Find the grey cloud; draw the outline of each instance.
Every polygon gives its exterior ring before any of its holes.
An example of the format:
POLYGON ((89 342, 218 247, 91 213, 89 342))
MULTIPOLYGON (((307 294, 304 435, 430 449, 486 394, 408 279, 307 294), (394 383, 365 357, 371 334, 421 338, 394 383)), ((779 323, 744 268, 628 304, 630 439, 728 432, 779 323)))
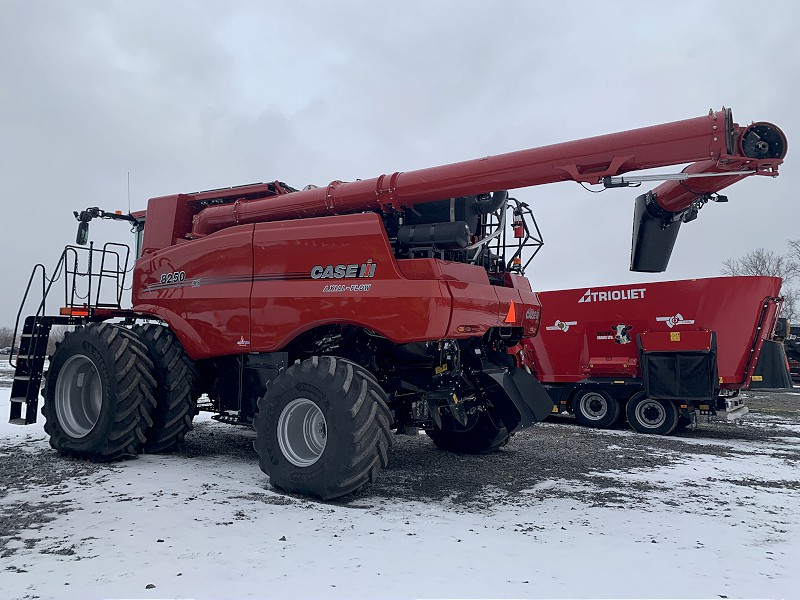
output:
MULTIPOLYGON (((11 321, 32 263, 52 264, 75 233, 71 211, 91 205, 125 209, 127 172, 131 171, 133 208, 143 208, 148 197, 276 178, 297 186, 413 169, 691 117, 728 103, 739 121, 773 119, 791 137, 798 128, 795 105, 800 44, 794 30, 800 11, 793 2, 771 3, 762 17, 751 3, 673 2, 408 2, 393 4, 374 2, 28 2, 4 1, 0 27, 0 167, 5 209, 0 236, 13 258, 3 266, 0 325, 11 321), (757 26, 769 18, 768 36, 757 26)), ((529 273, 535 290, 641 280, 627 271, 632 203, 637 190, 614 190, 596 196, 567 183, 514 192, 535 207, 547 243, 529 273)), ((756 245, 780 250, 786 238, 799 237, 792 196, 799 179, 791 151, 779 179, 753 178, 730 188, 730 204, 704 208, 699 219, 682 230, 671 268, 661 279, 717 275, 722 260, 756 245)), ((127 228, 104 223, 97 232, 127 241, 127 228)))

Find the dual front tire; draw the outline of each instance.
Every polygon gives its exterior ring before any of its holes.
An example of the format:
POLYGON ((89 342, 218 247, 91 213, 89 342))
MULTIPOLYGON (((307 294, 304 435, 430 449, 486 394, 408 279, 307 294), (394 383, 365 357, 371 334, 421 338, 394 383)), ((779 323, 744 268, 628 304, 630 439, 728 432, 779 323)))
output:
POLYGON ((128 329, 107 323, 87 325, 66 336, 52 357, 45 385, 42 411, 45 418, 45 431, 49 434, 51 446, 62 454, 102 462, 138 453, 146 442, 146 431, 153 425, 152 414, 156 405, 156 382, 153 375, 153 366, 144 343, 128 329))
POLYGON ((92 323, 68 334, 58 346, 52 358, 45 383, 43 413, 51 446, 65 455, 101 462, 143 452, 159 452, 171 449, 182 442, 195 414, 195 389, 196 371, 176 337, 166 327, 154 325, 137 326, 133 330, 111 323, 92 323))

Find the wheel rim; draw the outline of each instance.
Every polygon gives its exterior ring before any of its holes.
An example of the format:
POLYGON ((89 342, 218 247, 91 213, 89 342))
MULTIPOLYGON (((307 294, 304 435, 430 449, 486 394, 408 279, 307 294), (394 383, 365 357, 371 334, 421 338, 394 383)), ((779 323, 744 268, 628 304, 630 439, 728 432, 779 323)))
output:
POLYGON ((639 403, 636 408, 635 413, 637 420, 642 426, 655 429, 663 425, 666 421, 666 412, 663 406, 657 401, 648 399, 639 403))
POLYGON ((592 392, 583 395, 579 404, 581 412, 587 419, 594 421, 603 419, 608 414, 608 404, 606 398, 600 394, 592 392))
POLYGON ((83 355, 75 355, 68 359, 59 372, 56 383, 54 402, 57 416, 61 426, 67 434, 74 438, 83 438, 91 431, 98 422, 100 413, 102 407, 103 387, 96 365, 87 357, 83 355))
POLYGON ((277 428, 279 446, 285 458, 292 464, 299 467, 307 467, 317 462, 325 449, 327 441, 327 424, 323 413, 315 403, 305 398, 298 398, 289 402, 280 413, 277 428))

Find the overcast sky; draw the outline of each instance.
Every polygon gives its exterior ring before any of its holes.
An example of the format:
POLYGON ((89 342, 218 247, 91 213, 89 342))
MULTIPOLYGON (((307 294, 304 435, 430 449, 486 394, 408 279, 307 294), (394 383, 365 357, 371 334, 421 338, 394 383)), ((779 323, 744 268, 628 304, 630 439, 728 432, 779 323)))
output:
MULTIPOLYGON (((0 325, 11 324, 33 263, 54 265, 64 245, 74 241, 76 223, 71 212, 90 206, 127 210, 127 173, 131 179, 131 209, 144 209, 148 197, 277 179, 297 187, 409 170, 703 115, 711 108, 732 107, 737 123, 768 120, 783 128, 789 140, 790 153, 778 179, 752 177, 728 189, 729 204, 706 206, 698 219, 682 228, 669 270, 662 275, 648 276, 628 272, 633 199, 645 188, 590 194, 571 182, 520 190, 514 194, 534 207, 546 244, 527 272, 535 290, 718 275, 723 260, 760 246, 783 252, 787 238, 800 238, 800 209, 796 204, 800 167, 791 150, 800 127, 797 108, 800 91, 800 4, 793 2, 588 2, 362 1, 320 2, 62 1, 0 0, 0 179, 3 197, 0 325)), ((93 234, 129 242, 128 227, 120 223, 94 222, 93 234)))

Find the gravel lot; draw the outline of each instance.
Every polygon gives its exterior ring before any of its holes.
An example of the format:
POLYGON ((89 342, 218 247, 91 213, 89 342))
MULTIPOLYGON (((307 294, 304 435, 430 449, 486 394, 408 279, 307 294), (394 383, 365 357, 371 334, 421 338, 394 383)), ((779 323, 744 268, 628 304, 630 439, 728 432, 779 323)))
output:
MULTIPOLYGON (((375 484, 360 494, 327 504, 275 492, 257 467, 252 430, 220 424, 201 414, 181 453, 143 456, 107 465, 60 458, 50 449, 40 423, 25 428, 0 423, 0 592, 3 598, 210 597, 382 597, 789 597, 798 586, 800 474, 800 389, 786 393, 751 393, 749 415, 739 423, 707 422, 669 437, 638 435, 623 425, 611 430, 584 429, 568 417, 552 418, 516 435, 506 447, 490 456, 464 456, 440 451, 424 436, 396 436, 389 464, 375 484), (551 567, 579 563, 583 577, 551 567), (626 578, 606 577, 624 563, 626 578), (393 554, 395 567, 387 572, 386 552, 393 554), (451 576, 469 570, 471 578, 451 576), (431 563, 440 568, 418 570, 431 563)), ((0 371, 0 419, 7 415, 9 379, 0 371)))
MULTIPOLYGON (((729 457, 742 450, 729 442, 743 441, 755 444, 776 440, 793 443, 778 450, 765 445, 762 453, 777 460, 797 464, 800 457, 800 389, 794 393, 764 392, 750 393, 750 412, 743 420, 731 423, 715 421, 699 423, 696 429, 688 429, 669 436, 650 436, 634 434, 624 423, 613 429, 599 430, 580 427, 570 416, 551 417, 545 422, 517 433, 508 445, 495 454, 487 456, 458 455, 438 450, 425 436, 396 436, 388 467, 381 474, 377 483, 356 497, 351 496, 333 504, 346 504, 375 495, 410 500, 446 500, 470 510, 476 510, 500 503, 514 503, 515 496, 545 480, 566 480, 578 484, 567 488, 557 487, 535 491, 542 497, 570 497, 581 503, 618 505, 641 495, 643 491, 658 491, 659 483, 639 482, 622 487, 617 477, 606 477, 602 474, 653 469, 681 462, 687 454, 701 456, 713 462, 716 457, 729 457), (580 483, 592 484, 584 490, 580 483)), ((116 464, 95 464, 60 458, 52 451, 34 451, 42 445, 38 437, 25 440, 0 440, 3 468, 0 472, 0 500, 11 490, 31 485, 64 486, 75 478, 94 473, 118 469, 116 464)), ((254 433, 247 428, 227 426, 205 419, 196 423, 195 429, 188 437, 181 455, 189 458, 216 457, 234 464, 251 463, 257 469, 257 459, 252 447, 254 433)), ((0 515, 0 530, 18 527, 35 518, 26 507, 22 513, 0 515)), ((762 486, 764 482, 751 478, 744 478, 736 483, 743 486, 762 486)), ((799 488, 800 481, 785 481, 785 486, 799 488)))

